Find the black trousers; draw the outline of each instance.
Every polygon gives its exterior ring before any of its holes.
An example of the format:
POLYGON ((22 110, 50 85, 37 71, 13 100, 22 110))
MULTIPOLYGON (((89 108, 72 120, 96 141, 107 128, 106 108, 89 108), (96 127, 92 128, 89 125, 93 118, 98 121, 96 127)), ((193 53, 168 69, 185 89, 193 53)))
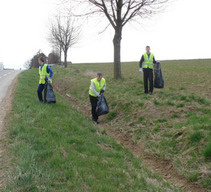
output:
POLYGON ((148 68, 144 68, 143 71, 144 85, 145 93, 152 92, 153 92, 153 70, 148 68), (148 89, 148 81, 150 85, 148 89))
POLYGON ((96 112, 97 102, 97 97, 92 97, 94 96, 89 95, 91 104, 92 119, 94 121, 96 121, 98 120, 98 116, 96 112))
POLYGON ((45 84, 39 84, 37 91, 38 98, 40 102, 44 102, 43 101, 42 93, 45 87, 45 84))

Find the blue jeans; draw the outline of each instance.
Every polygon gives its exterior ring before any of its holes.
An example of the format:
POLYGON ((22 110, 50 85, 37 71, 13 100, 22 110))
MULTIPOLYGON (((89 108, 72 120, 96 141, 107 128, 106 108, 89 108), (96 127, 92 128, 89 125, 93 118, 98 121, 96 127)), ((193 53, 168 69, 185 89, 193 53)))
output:
POLYGON ((37 91, 38 98, 40 102, 44 102, 43 101, 42 93, 45 87, 45 84, 39 84, 37 91))

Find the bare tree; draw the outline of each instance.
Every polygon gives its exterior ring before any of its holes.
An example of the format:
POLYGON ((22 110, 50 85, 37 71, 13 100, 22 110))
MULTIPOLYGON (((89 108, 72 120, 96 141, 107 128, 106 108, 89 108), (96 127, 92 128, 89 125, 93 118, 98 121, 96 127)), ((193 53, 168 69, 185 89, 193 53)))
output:
POLYGON ((23 67, 28 70, 29 68, 30 70, 31 60, 32 59, 29 59, 24 63, 23 67))
POLYGON ((66 17, 60 18, 62 17, 56 17, 54 24, 53 22, 50 29, 50 35, 49 40, 53 46, 58 48, 60 52, 60 58, 61 56, 61 49, 64 53, 64 66, 67 67, 67 56, 69 48, 76 44, 79 40, 80 33, 80 29, 73 24, 75 24, 74 20, 71 19, 71 17, 66 17))
POLYGON ((52 46, 54 52, 55 50, 56 54, 57 52, 59 56, 59 62, 57 62, 61 64, 62 63, 61 58, 62 60, 62 45, 60 45, 60 43, 55 41, 53 38, 48 38, 48 39, 52 46))
POLYGON ((89 16, 95 14, 100 14, 104 16, 109 22, 105 29, 110 25, 113 27, 114 31, 113 43, 114 47, 114 79, 121 79, 121 49, 122 31, 124 26, 129 22, 136 21, 140 18, 147 18, 161 11, 169 0, 68 0, 81 6, 83 5, 87 6, 86 13, 81 14, 79 13, 73 13, 74 15, 81 16, 89 16))
POLYGON ((53 52, 49 53, 48 58, 48 64, 58 64, 60 61, 60 56, 57 50, 53 50, 51 51, 53 52))

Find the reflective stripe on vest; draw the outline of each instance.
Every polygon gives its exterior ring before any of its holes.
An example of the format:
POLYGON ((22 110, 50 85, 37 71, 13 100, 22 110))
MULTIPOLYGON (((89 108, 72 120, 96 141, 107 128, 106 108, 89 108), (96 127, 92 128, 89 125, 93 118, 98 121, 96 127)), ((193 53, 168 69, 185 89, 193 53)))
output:
MULTIPOLYGON (((103 77, 100 82, 99 82, 97 78, 95 78, 90 81, 93 82, 94 82, 96 91, 97 91, 99 94, 101 90, 101 88, 102 90, 105 85, 105 80, 103 77)), ((92 91, 92 89, 91 84, 89 90, 89 95, 96 97, 97 97, 92 91)))
POLYGON ((49 77, 49 73, 47 73, 47 67, 48 65, 47 64, 43 64, 42 69, 40 65, 39 69, 39 73, 40 77, 39 84, 45 84, 45 77, 49 78, 47 77, 49 77))
POLYGON ((153 60, 154 56, 151 52, 149 58, 147 53, 146 53, 142 56, 144 56, 144 60, 142 68, 148 68, 153 69, 153 60))

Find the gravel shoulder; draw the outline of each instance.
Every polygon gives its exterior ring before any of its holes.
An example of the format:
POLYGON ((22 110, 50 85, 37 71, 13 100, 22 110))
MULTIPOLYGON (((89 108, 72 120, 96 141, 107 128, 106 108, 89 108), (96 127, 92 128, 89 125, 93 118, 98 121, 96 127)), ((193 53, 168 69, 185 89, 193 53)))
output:
POLYGON ((15 88, 18 82, 18 75, 16 75, 12 81, 7 89, 5 97, 4 97, 0 103, 0 190, 2 189, 5 183, 6 175, 7 170, 8 172, 8 164, 9 160, 7 154, 6 136, 7 134, 6 129, 8 122, 8 117, 9 113, 12 109, 12 105, 13 95, 15 88))

